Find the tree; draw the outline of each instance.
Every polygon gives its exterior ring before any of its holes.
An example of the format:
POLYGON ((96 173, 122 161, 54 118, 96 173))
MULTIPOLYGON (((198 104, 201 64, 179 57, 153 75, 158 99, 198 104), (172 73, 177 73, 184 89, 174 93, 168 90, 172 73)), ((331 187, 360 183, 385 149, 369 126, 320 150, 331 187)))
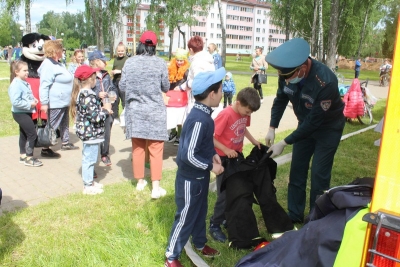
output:
POLYGON ((225 67, 226 59, 226 25, 223 18, 224 18, 224 15, 222 11, 222 5, 221 0, 218 0, 218 6, 220 17, 221 28, 222 36, 221 50, 222 66, 225 67))
POLYGON ((8 10, 10 14, 17 14, 18 8, 23 5, 24 5, 25 15, 25 31, 28 33, 32 32, 31 31, 31 25, 30 8, 32 1, 30 0, 2 0, 0 1, 6 4, 6 10, 8 10))

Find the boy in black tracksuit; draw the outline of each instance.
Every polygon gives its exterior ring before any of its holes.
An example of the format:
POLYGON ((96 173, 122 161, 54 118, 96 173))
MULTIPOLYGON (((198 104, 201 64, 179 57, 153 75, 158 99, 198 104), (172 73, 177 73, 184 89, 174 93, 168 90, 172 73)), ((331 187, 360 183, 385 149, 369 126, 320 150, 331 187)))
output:
POLYGON ((165 267, 177 267, 182 266, 178 259, 182 251, 190 236, 195 247, 200 251, 203 256, 210 257, 216 256, 220 254, 218 251, 206 245, 207 240, 206 235, 206 219, 208 204, 207 200, 210 177, 210 170, 218 175, 222 173, 223 169, 220 158, 214 148, 213 138, 214 130, 214 122, 211 117, 212 107, 217 107, 222 97, 222 81, 226 73, 225 68, 221 68, 213 72, 202 72, 196 75, 193 81, 192 90, 194 97, 196 101, 189 115, 186 120, 182 130, 176 162, 177 161, 178 168, 175 185, 175 200, 177 207, 175 218, 169 238, 166 253, 167 258, 165 262, 165 267))

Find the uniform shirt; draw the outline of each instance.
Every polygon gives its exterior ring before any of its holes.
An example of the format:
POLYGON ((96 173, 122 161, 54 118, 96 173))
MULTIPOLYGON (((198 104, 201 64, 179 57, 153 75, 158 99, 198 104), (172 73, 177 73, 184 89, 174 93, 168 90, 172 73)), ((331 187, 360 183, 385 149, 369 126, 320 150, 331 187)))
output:
MULTIPOLYGON (((231 106, 229 106, 222 110, 214 120, 215 125, 214 138, 216 139, 225 146, 238 152, 242 152, 246 128, 250 126, 250 116, 241 116, 239 113, 235 112, 231 106)), ((222 151, 215 147, 216 152, 221 156, 226 156, 222 151)))
POLYGON ((199 102, 196 101, 183 126, 183 127, 179 142, 179 146, 176 160, 178 167, 177 173, 183 177, 196 179, 197 178, 201 178, 205 176, 207 172, 211 171, 213 167, 213 157, 216 153, 213 142, 214 128, 214 122, 211 117, 212 109, 209 107, 199 102))
POLYGON ((312 63, 308 76, 300 82, 296 84, 286 84, 285 79, 279 79, 277 94, 271 112, 271 119, 270 126, 277 128, 284 112, 289 101, 292 103, 295 114, 299 122, 298 128, 284 140, 288 144, 292 144, 309 136, 321 127, 327 128, 332 127, 339 127, 338 121, 345 116, 343 114, 344 105, 339 93, 337 77, 327 66, 315 60, 311 59, 312 63))

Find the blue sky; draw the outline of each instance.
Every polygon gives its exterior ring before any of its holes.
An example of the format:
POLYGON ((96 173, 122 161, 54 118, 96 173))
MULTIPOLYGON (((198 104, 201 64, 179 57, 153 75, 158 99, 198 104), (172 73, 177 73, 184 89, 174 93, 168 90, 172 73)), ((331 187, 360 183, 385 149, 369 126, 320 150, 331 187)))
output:
MULTIPOLYGON (((73 0, 73 2, 67 6, 65 0, 31 0, 31 18, 32 28, 37 23, 42 20, 44 14, 50 11, 54 11, 55 13, 59 13, 66 12, 75 13, 79 11, 84 11, 85 7, 84 6, 84 0, 73 0)), ((23 7, 19 7, 19 17, 18 22, 23 25, 25 25, 25 12, 23 7)))

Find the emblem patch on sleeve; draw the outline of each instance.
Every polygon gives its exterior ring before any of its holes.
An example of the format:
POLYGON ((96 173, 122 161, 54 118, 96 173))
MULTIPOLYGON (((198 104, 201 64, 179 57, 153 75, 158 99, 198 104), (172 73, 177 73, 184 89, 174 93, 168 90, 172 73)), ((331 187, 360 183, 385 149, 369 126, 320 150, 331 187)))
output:
POLYGON ((331 100, 324 100, 320 102, 321 108, 325 111, 326 111, 330 108, 331 104, 331 100))

